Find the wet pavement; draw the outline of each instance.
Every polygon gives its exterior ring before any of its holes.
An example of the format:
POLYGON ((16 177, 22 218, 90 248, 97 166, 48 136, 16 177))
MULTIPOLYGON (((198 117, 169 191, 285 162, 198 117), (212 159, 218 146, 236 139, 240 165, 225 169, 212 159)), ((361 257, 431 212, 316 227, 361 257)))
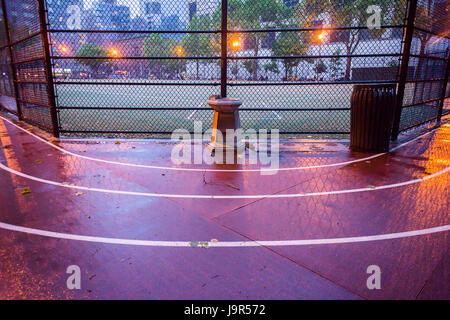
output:
POLYGON ((280 159, 281 171, 271 175, 263 175, 257 171, 261 165, 174 165, 169 159, 175 143, 161 140, 137 141, 93 140, 56 140, 34 128, 21 124, 22 130, 0 117, 0 222, 13 228, 0 225, 0 299, 9 299, 341 299, 450 299, 448 229, 423 235, 373 241, 338 243, 313 243, 301 245, 286 245, 291 240, 331 239, 391 234, 448 226, 450 145, 450 124, 445 125, 397 148, 391 153, 376 156, 349 151, 346 142, 291 142, 283 144, 280 159), (369 290, 366 285, 367 269, 372 264, 381 268, 381 290, 369 290), (66 268, 75 264, 81 268, 81 290, 68 290, 66 268), (173 242, 168 246, 106 243, 103 238, 173 242), (286 244, 226 247, 228 243, 248 243, 254 241, 287 241, 286 244), (64 235, 97 236, 92 242, 66 239, 64 235), (52 237, 36 234, 35 230, 60 233, 52 237), (173 247, 174 242, 186 242, 192 245, 173 247), (46 143, 29 133, 51 142, 46 143))

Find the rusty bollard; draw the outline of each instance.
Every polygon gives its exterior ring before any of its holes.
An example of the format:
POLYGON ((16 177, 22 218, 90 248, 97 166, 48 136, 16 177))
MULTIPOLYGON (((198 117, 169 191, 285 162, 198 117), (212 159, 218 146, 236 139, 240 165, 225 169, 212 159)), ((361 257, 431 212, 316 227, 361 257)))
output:
POLYGON ((214 111, 213 125, 212 132, 211 141, 208 145, 208 149, 214 154, 219 148, 223 152, 232 151, 237 152, 242 146, 242 141, 238 141, 236 135, 234 134, 236 130, 240 129, 239 107, 243 104, 239 99, 231 98, 221 98, 217 96, 211 96, 207 102, 211 106, 214 111), (234 138, 231 141, 231 137, 227 138, 227 129, 232 130, 234 138), (219 133, 222 135, 223 139, 218 138, 219 133))

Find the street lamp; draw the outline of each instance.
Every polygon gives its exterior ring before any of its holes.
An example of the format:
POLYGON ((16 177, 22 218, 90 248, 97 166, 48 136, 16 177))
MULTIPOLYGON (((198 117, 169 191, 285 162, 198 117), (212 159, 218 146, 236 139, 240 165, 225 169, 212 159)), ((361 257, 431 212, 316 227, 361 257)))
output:
POLYGON ((69 51, 68 47, 64 45, 62 45, 62 44, 58 46, 59 51, 63 54, 67 54, 69 51))
MULTIPOLYGON (((109 51, 111 57, 112 56, 114 58, 119 56, 119 50, 115 48, 111 48, 109 51)), ((112 61, 111 66, 113 74, 115 74, 116 68, 114 61, 113 63, 112 61)))
POLYGON ((110 52, 111 56, 116 57, 119 55, 119 51, 117 49, 113 48, 111 50, 110 48, 110 52))
POLYGON ((317 37, 320 42, 322 42, 323 38, 324 40, 325 32, 323 31, 319 33, 317 37))
MULTIPOLYGON (((240 44, 239 38, 236 38, 231 40, 231 46, 232 50, 237 52, 238 51, 240 50, 241 42, 240 44)), ((238 68, 239 61, 240 60, 236 59, 235 63, 235 67, 236 73, 235 75, 236 79, 234 80, 237 80, 237 78, 239 71, 239 66, 238 68)))
POLYGON ((318 72, 319 70, 319 64, 321 60, 320 59, 322 47, 322 43, 324 42, 325 38, 325 31, 322 30, 317 36, 317 38, 319 42, 319 51, 318 56, 319 54, 319 59, 316 65, 316 79, 318 82, 319 78, 318 72))
POLYGON ((177 56, 181 57, 179 56, 183 56, 184 52, 183 48, 181 46, 177 46, 175 49, 175 54, 176 52, 177 56))

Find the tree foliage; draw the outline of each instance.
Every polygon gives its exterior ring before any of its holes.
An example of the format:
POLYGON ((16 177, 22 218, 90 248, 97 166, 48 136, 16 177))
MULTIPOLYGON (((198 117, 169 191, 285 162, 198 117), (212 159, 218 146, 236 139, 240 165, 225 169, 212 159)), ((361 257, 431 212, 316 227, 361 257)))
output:
MULTIPOLYGON (((330 61, 329 68, 334 79, 340 78, 342 70, 342 58, 336 57, 334 57, 330 59, 330 61)), ((340 56, 342 53, 340 48, 337 48, 333 54, 335 56, 340 56)))
MULTIPOLYGON (((328 18, 333 26, 344 26, 351 27, 355 26, 362 27, 366 26, 368 17, 367 8, 370 6, 378 6, 381 10, 381 24, 399 24, 404 17, 405 13, 401 8, 406 8, 406 4, 405 0, 400 1, 384 0, 301 0, 295 8, 295 14, 297 22, 300 27, 311 27, 313 22, 325 16, 328 18)), ((347 55, 353 55, 361 42, 362 29, 344 30, 347 39, 343 42, 345 46, 347 55)), ((381 36, 387 29, 379 28, 381 29, 365 30, 370 38, 376 38, 381 36)), ((351 57, 348 57, 346 66, 345 79, 350 81, 351 65, 351 57)), ((315 33, 310 33, 311 37, 315 33)))
MULTIPOLYGON (((251 29, 274 28, 282 26, 288 23, 293 16, 291 10, 287 7, 283 1, 273 0, 230 0, 228 4, 228 29, 251 29)), ((257 32, 253 33, 245 33, 242 39, 247 49, 253 51, 253 56, 258 56, 261 47, 269 33, 265 32, 257 32)), ((257 80, 259 67, 257 58, 243 63, 244 66, 251 75, 253 80, 257 80)), ((213 15, 213 20, 216 21, 216 27, 220 28, 221 14, 220 5, 213 15)), ((220 43, 217 35, 215 39, 216 46, 220 43)))
MULTIPOLYGON (((206 56, 213 56, 215 53, 215 49, 211 38, 209 34, 189 33, 182 40, 182 46, 187 56, 197 57, 206 56)), ((212 21, 210 17, 206 15, 199 17, 195 14, 192 18, 188 26, 187 30, 194 31, 203 30, 207 30, 212 27, 212 21)), ((196 75, 199 79, 199 63, 206 63, 208 61, 196 59, 196 75)))
POLYGON ((95 44, 89 43, 85 43, 78 52, 75 53, 75 57, 77 57, 76 62, 80 64, 84 65, 90 68, 93 73, 97 73, 100 66, 106 64, 108 61, 108 59, 82 59, 82 57, 105 57, 109 54, 103 47, 95 44))
MULTIPOLYGON (((281 32, 276 38, 273 44, 272 48, 274 55, 279 56, 294 56, 305 55, 308 50, 308 45, 305 40, 304 34, 297 32, 281 32)), ((283 61, 285 72, 285 78, 287 79, 293 76, 293 70, 297 67, 300 62, 300 59, 284 58, 283 61)))
MULTIPOLYGON (((162 37, 161 34, 152 34, 152 35, 144 39, 143 48, 143 55, 149 57, 178 57, 184 55, 184 50, 179 41, 171 38, 162 37)), ((164 76, 169 77, 175 77, 185 69, 185 60, 179 59, 151 59, 148 66, 150 73, 155 74, 160 78, 164 76)))

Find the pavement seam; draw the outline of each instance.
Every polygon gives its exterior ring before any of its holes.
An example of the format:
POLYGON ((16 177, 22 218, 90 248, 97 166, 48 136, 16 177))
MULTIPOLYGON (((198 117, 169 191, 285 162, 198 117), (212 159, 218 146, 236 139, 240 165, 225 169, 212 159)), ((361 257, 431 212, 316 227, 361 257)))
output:
POLYGON ((424 282, 422 286, 418 292, 415 297, 416 300, 418 300, 425 287, 434 273, 441 263, 446 257, 446 255, 448 255, 450 250, 448 249, 442 256, 431 271, 429 276, 424 282))
MULTIPOLYGON (((276 255, 285 259, 296 265, 298 267, 309 271, 337 287, 338 287, 362 299, 367 300, 368 298, 361 295, 335 282, 327 277, 292 259, 278 252, 270 247, 263 245, 259 247, 261 247, 271 252, 276 255)), ((248 236, 239 232, 228 226, 221 223, 215 219, 209 219, 214 222, 218 225, 231 231, 251 241, 258 242, 258 240, 255 240, 248 236)))

